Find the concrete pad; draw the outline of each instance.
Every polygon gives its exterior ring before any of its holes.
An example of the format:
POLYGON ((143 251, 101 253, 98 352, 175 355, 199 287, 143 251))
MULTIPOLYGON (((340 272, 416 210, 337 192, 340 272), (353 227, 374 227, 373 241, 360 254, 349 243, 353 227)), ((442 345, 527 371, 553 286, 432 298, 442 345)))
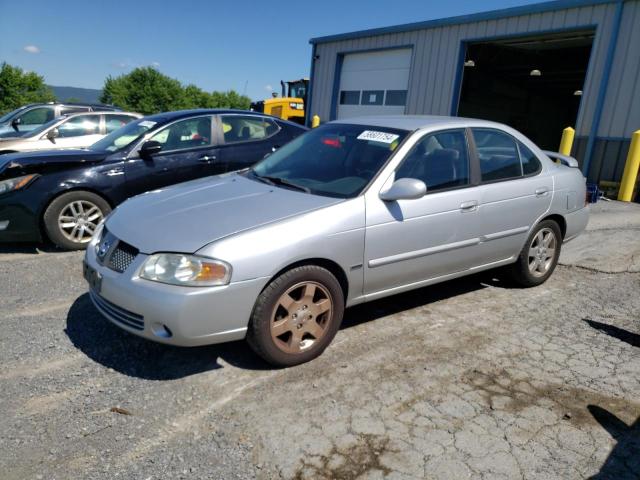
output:
POLYGON ((562 265, 582 267, 605 273, 640 272, 640 204, 613 201, 609 202, 601 201, 591 207, 591 215, 586 231, 577 238, 563 245, 560 261, 562 265))

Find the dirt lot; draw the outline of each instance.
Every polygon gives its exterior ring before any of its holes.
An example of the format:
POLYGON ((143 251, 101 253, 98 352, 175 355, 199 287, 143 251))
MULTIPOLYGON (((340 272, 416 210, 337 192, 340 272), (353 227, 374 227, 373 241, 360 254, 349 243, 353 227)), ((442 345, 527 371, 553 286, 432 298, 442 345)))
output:
POLYGON ((547 284, 527 291, 510 287, 492 272, 415 291, 349 310, 333 345, 316 362, 290 369, 274 371, 260 361, 241 343, 182 350, 150 343, 123 332, 103 320, 90 303, 80 271, 81 253, 38 252, 33 246, 7 246, 0 252, 0 305, 2 334, 0 338, 0 470, 2 479, 314 478, 451 478, 640 479, 640 205, 598 204, 587 235, 567 245, 560 266, 547 284))

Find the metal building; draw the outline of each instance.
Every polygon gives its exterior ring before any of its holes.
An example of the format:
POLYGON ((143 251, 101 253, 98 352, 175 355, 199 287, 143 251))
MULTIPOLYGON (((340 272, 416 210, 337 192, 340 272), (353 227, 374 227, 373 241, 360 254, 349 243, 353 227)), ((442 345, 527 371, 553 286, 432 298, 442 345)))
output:
POLYGON ((308 117, 317 114, 323 121, 360 115, 387 113, 457 115, 492 119, 509 124, 525 133, 542 147, 557 150, 563 127, 575 126, 576 138, 572 152, 592 181, 620 181, 632 132, 640 128, 640 0, 560 0, 501 10, 335 35, 312 39, 311 81, 308 117))

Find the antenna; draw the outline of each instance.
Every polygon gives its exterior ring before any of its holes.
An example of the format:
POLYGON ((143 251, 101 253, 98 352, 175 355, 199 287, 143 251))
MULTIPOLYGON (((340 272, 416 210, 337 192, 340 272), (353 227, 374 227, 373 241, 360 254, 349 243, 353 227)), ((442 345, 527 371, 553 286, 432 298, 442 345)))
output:
POLYGON ((243 95, 246 96, 247 88, 248 84, 248 80, 246 80, 245 83, 243 91, 243 95))

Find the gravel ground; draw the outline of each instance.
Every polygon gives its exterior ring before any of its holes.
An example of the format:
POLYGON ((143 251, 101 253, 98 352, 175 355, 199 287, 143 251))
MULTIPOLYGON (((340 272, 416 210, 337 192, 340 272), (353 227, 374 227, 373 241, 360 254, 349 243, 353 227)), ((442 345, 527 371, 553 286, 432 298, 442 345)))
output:
POLYGON ((348 310, 342 329, 324 355, 309 364, 285 370, 273 370, 254 356, 242 342, 186 350, 145 342, 105 322, 91 305, 81 275, 81 254, 41 251, 32 246, 6 246, 0 253, 0 304, 3 334, 0 338, 0 470, 2 479, 197 479, 270 478, 303 479, 521 478, 560 479, 589 478, 640 479, 640 274, 635 267, 639 248, 640 207, 626 215, 621 204, 598 204, 590 233, 566 246, 562 264, 547 283, 534 289, 515 289, 491 272, 392 297, 348 310), (590 238, 605 246, 594 254, 590 238))

